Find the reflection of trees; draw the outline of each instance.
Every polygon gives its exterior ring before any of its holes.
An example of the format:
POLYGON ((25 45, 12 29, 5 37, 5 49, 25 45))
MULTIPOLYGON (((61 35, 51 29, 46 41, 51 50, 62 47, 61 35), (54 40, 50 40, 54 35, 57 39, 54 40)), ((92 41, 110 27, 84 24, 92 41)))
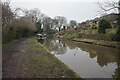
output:
MULTIPOLYGON (((46 47, 51 51, 54 51, 55 54, 62 54, 66 53, 68 47, 71 49, 77 49, 79 48, 84 51, 88 52, 90 58, 94 58, 97 57, 97 62, 101 67, 109 65, 107 64, 109 63, 114 63, 112 62, 118 63, 118 56, 117 52, 118 53, 117 49, 111 48, 100 46, 95 45, 91 44, 81 43, 70 41, 65 41, 61 40, 63 41, 57 40, 46 40, 46 44, 45 42, 46 47)), ((116 69, 113 76, 115 79, 118 75, 118 69, 116 69)))
POLYGON ((90 49, 92 48, 87 46, 87 45, 76 43, 77 42, 66 41, 66 43, 70 48, 71 49, 75 49, 75 47, 79 47, 80 49, 84 51, 89 52, 90 56, 90 58, 92 58, 96 57, 96 51, 92 49, 90 49))
MULTIPOLYGON (((104 47, 95 45, 83 43, 72 42, 70 41, 66 41, 66 44, 73 47, 78 47, 82 50, 88 52, 89 52, 90 59, 91 58, 93 58, 97 56, 97 62, 101 67, 106 66, 109 64, 107 63, 112 63, 113 62, 117 63, 118 66, 118 50, 117 49, 104 47)), ((117 78, 120 73, 120 72, 117 71, 119 71, 118 68, 117 68, 114 73, 113 77, 116 78, 117 78)))
POLYGON ((98 63, 101 67, 105 65, 107 66, 108 62, 109 63, 115 62, 118 63, 118 58, 117 54, 118 56, 117 49, 109 48, 103 47, 99 47, 95 49, 97 49, 97 61, 98 63), (99 49, 98 50, 98 48, 99 48, 99 49))
POLYGON ((108 53, 107 50, 104 50, 98 53, 97 61, 98 63, 101 67, 105 65, 107 66, 108 63, 115 62, 117 63, 118 59, 117 61, 117 53, 113 52, 115 53, 112 53, 111 49, 108 53))
POLYGON ((59 40, 46 40, 46 43, 44 44, 50 51, 54 51, 55 54, 64 54, 66 52, 67 46, 66 48, 65 43, 61 43, 61 41, 59 40))
POLYGON ((89 52, 90 59, 91 58, 93 58, 97 56, 97 61, 98 63, 101 67, 108 64, 108 63, 115 62, 117 63, 118 59, 118 55, 117 57, 118 54, 117 49, 111 48, 100 46, 95 45, 91 44, 81 43, 76 42, 66 41, 66 44, 69 46, 71 46, 75 48, 75 47, 79 47, 80 49, 84 51, 89 52))
MULTIPOLYGON (((108 63, 114 63, 112 62, 119 63, 117 62, 118 60, 118 56, 117 52, 118 53, 117 49, 111 48, 100 46, 94 45, 92 44, 80 43, 72 41, 66 41, 60 40, 62 41, 58 40, 48 40, 47 42, 46 40, 46 44, 45 42, 47 48, 51 51, 54 51, 55 54, 62 54, 66 53, 67 49, 68 48, 73 49, 77 49, 74 51, 78 51, 76 50, 80 48, 83 52, 84 51, 88 52, 90 58, 95 58, 95 57, 97 58, 97 62, 99 66, 103 67, 104 66, 108 66, 108 63)), ((118 75, 118 69, 116 69, 113 75, 113 76, 115 79, 118 75)), ((75 55, 75 53, 72 54, 75 55)))
POLYGON ((120 73, 119 69, 117 67, 114 73, 113 78, 118 78, 120 73))

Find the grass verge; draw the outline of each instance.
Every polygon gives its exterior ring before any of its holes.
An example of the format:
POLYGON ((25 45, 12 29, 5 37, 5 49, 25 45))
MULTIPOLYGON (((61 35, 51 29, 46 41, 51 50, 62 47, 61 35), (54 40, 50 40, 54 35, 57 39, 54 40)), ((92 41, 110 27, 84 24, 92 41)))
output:
POLYGON ((78 39, 73 39, 73 41, 82 42, 87 43, 94 44, 98 45, 103 46, 114 48, 118 48, 120 43, 119 42, 111 41, 100 40, 88 39, 80 38, 78 39))
POLYGON ((71 69, 63 63, 57 58, 52 54, 43 46, 38 42, 37 41, 35 38, 30 38, 29 41, 29 45, 27 53, 27 59, 26 57, 27 64, 25 64, 26 66, 27 74, 26 72, 26 77, 35 78, 79 78, 81 77, 77 74, 71 69))

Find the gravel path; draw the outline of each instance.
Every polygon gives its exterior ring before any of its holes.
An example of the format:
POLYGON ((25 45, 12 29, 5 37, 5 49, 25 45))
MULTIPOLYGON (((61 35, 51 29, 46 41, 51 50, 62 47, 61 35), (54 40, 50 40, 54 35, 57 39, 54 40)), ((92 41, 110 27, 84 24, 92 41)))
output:
POLYGON ((5 78, 20 78, 24 76, 23 73, 23 67, 25 55, 27 50, 28 40, 27 39, 23 39, 18 41, 17 41, 3 49, 2 52, 3 50, 2 55, 2 64, 3 62, 2 67, 2 77, 5 78))

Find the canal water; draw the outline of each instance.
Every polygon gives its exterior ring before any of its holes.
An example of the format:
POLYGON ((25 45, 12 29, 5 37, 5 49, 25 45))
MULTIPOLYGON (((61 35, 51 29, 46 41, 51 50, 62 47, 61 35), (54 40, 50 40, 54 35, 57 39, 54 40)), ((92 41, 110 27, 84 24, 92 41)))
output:
POLYGON ((85 78, 112 78, 117 76, 117 72, 118 68, 117 64, 118 62, 118 49, 111 48, 95 45, 83 43, 71 41, 65 40, 49 39, 47 40, 43 43, 44 46, 50 50, 53 55, 54 53, 56 57, 63 62, 68 66, 82 77, 85 78))

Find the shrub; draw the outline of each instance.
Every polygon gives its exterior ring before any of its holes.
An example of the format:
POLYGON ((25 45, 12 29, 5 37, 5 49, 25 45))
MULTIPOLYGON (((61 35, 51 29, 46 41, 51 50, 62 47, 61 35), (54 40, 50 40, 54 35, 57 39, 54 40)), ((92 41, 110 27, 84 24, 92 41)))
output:
POLYGON ((120 41, 120 27, 119 27, 116 34, 112 37, 112 40, 115 41, 120 41))
POLYGON ((36 30, 36 27, 33 22, 27 19, 17 19, 15 20, 9 25, 6 26, 10 28, 7 29, 9 30, 5 32, 4 30, 3 32, 4 36, 3 41, 3 43, 6 43, 11 41, 15 39, 18 39, 24 37, 28 37, 32 35, 32 33, 33 35, 36 30))
POLYGON ((110 22, 104 19, 102 19, 101 21, 100 19, 99 25, 98 32, 101 33, 105 34, 106 33, 106 29, 111 27, 111 26, 110 22))
POLYGON ((81 38, 81 34, 79 33, 74 33, 72 34, 67 35, 64 37, 69 38, 81 38))
POLYGON ((93 23, 90 27, 90 29, 98 29, 98 28, 97 24, 93 23))

